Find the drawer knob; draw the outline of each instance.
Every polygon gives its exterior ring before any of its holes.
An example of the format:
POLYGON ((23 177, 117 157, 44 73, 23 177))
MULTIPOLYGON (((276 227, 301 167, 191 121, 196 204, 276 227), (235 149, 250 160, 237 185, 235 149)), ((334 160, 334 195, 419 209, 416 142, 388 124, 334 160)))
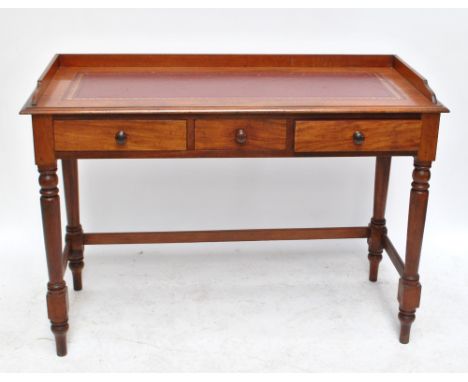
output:
POLYGON ((247 135, 245 130, 241 128, 236 130, 235 137, 236 142, 241 145, 245 144, 247 140, 247 135))
POLYGON ((120 130, 120 131, 116 133, 115 138, 117 144, 122 145, 126 144, 127 140, 127 134, 122 130, 120 130))
POLYGON ((353 135, 353 141, 356 145, 360 145, 364 143, 365 137, 363 133, 359 131, 355 131, 353 135))

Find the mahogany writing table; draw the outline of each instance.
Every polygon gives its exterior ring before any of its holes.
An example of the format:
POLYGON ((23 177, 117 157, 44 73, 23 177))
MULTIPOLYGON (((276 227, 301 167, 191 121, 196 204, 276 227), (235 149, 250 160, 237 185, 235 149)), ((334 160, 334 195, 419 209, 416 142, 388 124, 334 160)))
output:
POLYGON ((400 276, 398 292, 401 343, 407 343, 421 292, 418 271, 426 213, 431 162, 435 160, 440 114, 448 111, 436 98, 424 79, 399 58, 391 55, 62 55, 57 55, 40 78, 36 89, 20 113, 32 115, 35 161, 38 167, 45 245, 49 277, 47 297, 48 314, 56 341, 57 355, 66 355, 66 333, 68 329, 68 301, 64 273, 68 263, 72 273, 75 291, 82 289, 83 250, 85 245, 108 244, 155 243, 366 238, 369 246, 370 281, 375 281, 384 249, 400 276), (93 158, 302 157, 315 156, 375 156, 376 160, 373 213, 368 226, 348 227, 171 232, 85 233, 80 224, 79 211, 77 159, 93 158), (413 156, 414 160, 410 197, 406 251, 403 261, 387 235, 385 209, 391 160, 391 156, 413 156), (57 160, 62 160, 64 193, 66 200, 67 222, 64 248, 62 242, 57 166, 57 160))

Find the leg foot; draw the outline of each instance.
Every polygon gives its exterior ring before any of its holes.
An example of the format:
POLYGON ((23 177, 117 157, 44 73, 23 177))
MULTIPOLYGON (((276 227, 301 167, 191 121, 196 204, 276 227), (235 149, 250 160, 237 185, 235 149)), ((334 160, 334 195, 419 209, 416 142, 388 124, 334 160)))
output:
POLYGON ((70 268, 72 273, 73 281, 73 287, 75 291, 79 291, 82 290, 82 270, 84 266, 84 263, 78 264, 74 264, 70 263, 70 268))
POLYGON ((369 280, 369 281, 374 282, 376 282, 378 277, 378 273, 379 265, 382 259, 382 254, 378 255, 370 253, 369 252, 368 258, 370 263, 369 280))
POLYGON ((65 356, 67 353, 67 344, 66 335, 69 327, 67 322, 66 322, 58 324, 54 323, 51 325, 51 329, 55 337, 56 346, 56 350, 57 356, 65 356))
POLYGON ((82 269, 84 265, 82 262, 81 265, 78 266, 70 264, 70 268, 72 272, 73 282, 73 287, 75 291, 79 291, 82 290, 82 269))
POLYGON ((411 326, 412 324, 415 320, 415 316, 414 312, 412 313, 407 312, 400 310, 398 317, 400 321, 401 326, 400 331, 400 335, 399 339, 400 343, 404 344, 408 344, 409 342, 411 326))
POLYGON ((399 284, 398 300, 400 304, 400 308, 398 316, 401 325, 400 336, 400 342, 405 345, 409 342, 411 326, 415 319, 415 313, 420 303, 421 289, 421 285, 417 279, 412 279, 410 280, 402 278, 399 284))
POLYGON ((48 316, 51 322, 51 329, 55 337, 57 353, 57 355, 62 356, 66 355, 67 351, 66 342, 66 333, 68 330, 68 298, 67 287, 64 280, 60 282, 54 283, 48 283, 47 303, 48 309, 48 316))
POLYGON ((81 226, 80 229, 81 232, 79 237, 78 242, 75 246, 76 249, 73 248, 74 244, 72 235, 72 241, 71 239, 72 247, 68 257, 69 265, 69 269, 71 270, 73 279, 73 287, 75 291, 82 290, 82 269, 84 268, 83 253, 83 245, 79 242, 82 236, 81 226))

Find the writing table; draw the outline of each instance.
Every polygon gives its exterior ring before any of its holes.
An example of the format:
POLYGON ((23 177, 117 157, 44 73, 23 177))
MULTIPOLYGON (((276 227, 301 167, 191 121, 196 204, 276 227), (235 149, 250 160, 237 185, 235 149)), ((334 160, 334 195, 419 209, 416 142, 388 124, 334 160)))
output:
POLYGON ((440 114, 448 111, 436 98, 424 79, 397 56, 385 55, 84 55, 63 54, 55 57, 40 78, 35 90, 20 113, 32 115, 35 158, 38 167, 45 246, 49 277, 47 296, 48 314, 56 341, 57 355, 64 356, 67 351, 68 309, 67 288, 64 278, 67 263, 72 273, 74 290, 82 290, 83 249, 85 245, 116 244, 359 238, 368 239, 369 279, 375 282, 384 249, 400 276, 398 292, 401 343, 408 343, 410 331, 420 299, 421 289, 418 272, 427 205, 431 162, 435 160, 440 114), (352 227, 166 232, 87 233, 83 231, 79 217, 78 172, 77 160, 88 158, 311 157, 316 156, 376 156, 373 214, 368 226, 352 227), (385 208, 392 156, 413 156, 414 160, 409 207, 406 252, 403 261, 387 234, 385 208), (67 214, 65 242, 63 247, 57 169, 57 160, 62 160, 63 184, 67 214))

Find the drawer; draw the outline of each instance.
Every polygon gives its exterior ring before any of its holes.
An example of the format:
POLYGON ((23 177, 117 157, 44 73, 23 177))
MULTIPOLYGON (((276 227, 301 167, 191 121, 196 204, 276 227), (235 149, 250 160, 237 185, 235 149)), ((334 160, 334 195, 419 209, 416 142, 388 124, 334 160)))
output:
POLYGON ((54 122, 55 151, 147 151, 180 150, 186 150, 186 120, 58 120, 54 122))
POLYGON ((347 121, 296 121, 295 128, 295 152, 372 152, 377 151, 400 152, 408 152, 417 151, 420 141, 422 124, 420 120, 351 120, 347 121))
POLYGON ((286 121, 277 119, 218 119, 216 120, 206 119, 195 120, 195 149, 200 150, 281 150, 285 150, 286 146, 286 121))

